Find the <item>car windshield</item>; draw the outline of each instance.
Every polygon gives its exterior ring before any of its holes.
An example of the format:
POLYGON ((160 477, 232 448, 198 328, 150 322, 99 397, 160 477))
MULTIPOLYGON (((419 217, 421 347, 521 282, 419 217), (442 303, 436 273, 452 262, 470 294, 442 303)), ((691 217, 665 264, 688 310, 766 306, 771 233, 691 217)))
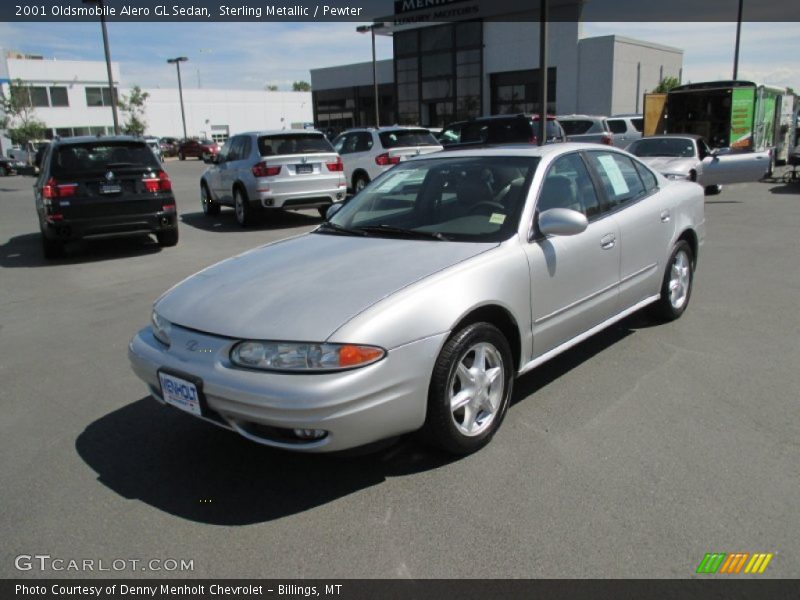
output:
POLYGON ((694 145, 691 139, 685 138, 651 138, 639 140, 630 146, 629 151, 636 156, 641 157, 674 157, 689 158, 695 156, 695 152, 694 145))
POLYGON ((260 136, 258 140, 259 151, 261 156, 311 153, 317 153, 334 152, 330 142, 320 133, 260 136))
POLYGON ((414 146, 430 146, 439 145, 439 143, 429 131, 425 129, 408 129, 389 131, 379 133, 379 137, 383 148, 390 148, 414 146))
POLYGON ((500 156, 419 159, 402 163, 377 178, 359 193, 328 222, 319 228, 318 233, 365 235, 478 242, 495 242, 507 239, 517 231, 520 215, 524 206, 531 179, 539 161, 538 157, 500 156))
POLYGON ((111 168, 120 169, 139 169, 146 168, 161 169, 151 149, 144 142, 122 142, 102 141, 98 142, 79 144, 68 144, 59 146, 54 154, 51 165, 51 173, 54 177, 73 176, 89 173, 105 171, 111 168))

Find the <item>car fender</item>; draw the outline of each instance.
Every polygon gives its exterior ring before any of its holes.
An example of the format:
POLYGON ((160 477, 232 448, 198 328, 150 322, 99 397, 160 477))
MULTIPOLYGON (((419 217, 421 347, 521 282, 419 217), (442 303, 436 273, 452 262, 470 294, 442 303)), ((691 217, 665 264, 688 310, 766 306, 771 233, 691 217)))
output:
POLYGON ((525 362, 531 353, 530 277, 527 260, 517 236, 486 252, 430 276, 394 293, 374 304, 346 322, 328 337, 329 342, 374 344, 389 350, 442 333, 448 333, 471 312, 485 306, 497 306, 506 311, 517 324, 521 343, 520 354, 525 362))

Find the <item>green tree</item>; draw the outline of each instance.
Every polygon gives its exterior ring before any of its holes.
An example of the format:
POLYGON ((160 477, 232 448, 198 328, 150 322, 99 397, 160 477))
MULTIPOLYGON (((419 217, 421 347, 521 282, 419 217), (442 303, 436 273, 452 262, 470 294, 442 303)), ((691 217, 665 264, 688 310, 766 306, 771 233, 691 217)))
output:
POLYGON ((146 100, 149 98, 149 93, 143 90, 136 84, 131 90, 129 95, 120 97, 118 103, 119 110, 125 115, 125 121, 122 127, 123 131, 130 135, 143 135, 147 128, 147 123, 144 117, 146 100))
POLYGON ((265 86, 265 90, 268 91, 278 91, 278 86, 273 84, 269 84, 265 86))
MULTIPOLYGON (((13 144, 18 144, 27 150, 29 142, 44 137, 47 125, 37 118, 30 91, 30 86, 25 85, 19 78, 10 83, 7 96, 0 86, 0 112, 2 116, 0 120, 0 129, 7 129, 7 134, 13 144)), ((28 151, 28 164, 32 161, 32 153, 28 151)))
POLYGON ((311 91, 311 86, 309 82, 303 81, 294 81, 292 87, 293 91, 297 92, 301 91, 306 92, 311 91))
POLYGON ((680 85, 680 81, 676 77, 672 76, 665 76, 660 82, 653 91, 657 93, 665 93, 670 91, 676 87, 680 85))

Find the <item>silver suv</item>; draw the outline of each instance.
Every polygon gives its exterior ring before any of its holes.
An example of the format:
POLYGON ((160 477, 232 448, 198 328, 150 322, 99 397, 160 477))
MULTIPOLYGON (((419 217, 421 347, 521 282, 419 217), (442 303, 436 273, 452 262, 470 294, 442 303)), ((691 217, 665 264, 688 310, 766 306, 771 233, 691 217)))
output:
POLYGON ((372 180, 385 171, 397 164, 418 155, 441 151, 442 147, 427 128, 417 127, 392 126, 378 128, 356 128, 345 131, 334 140, 334 147, 344 160, 344 174, 347 182, 356 194, 372 180))
POLYGON ((630 114, 628 115, 616 115, 606 119, 609 129, 613 136, 613 145, 620 148, 625 148, 633 142, 641 138, 643 129, 643 115, 630 114))
POLYGON ((301 209, 316 208, 323 217, 329 205, 345 199, 346 189, 342 160, 321 132, 306 130, 278 130, 244 133, 233 136, 216 156, 204 160, 212 165, 201 176, 201 197, 203 212, 207 215, 217 215, 222 205, 234 206, 237 222, 243 227, 248 226, 258 217, 258 213, 271 209, 301 209))
POLYGON ((566 134, 568 142, 575 142, 598 143, 606 145, 613 145, 614 137, 608 125, 606 117, 601 116, 579 115, 563 115, 556 117, 566 134))

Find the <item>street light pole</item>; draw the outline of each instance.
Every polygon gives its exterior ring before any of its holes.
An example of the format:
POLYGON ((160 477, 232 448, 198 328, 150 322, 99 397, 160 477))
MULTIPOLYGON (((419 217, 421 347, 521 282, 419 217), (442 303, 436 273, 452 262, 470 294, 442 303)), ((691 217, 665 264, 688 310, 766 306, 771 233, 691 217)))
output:
POLYGON ((735 50, 733 74, 733 80, 738 80, 738 67, 739 59, 740 41, 743 10, 743 0, 739 0, 738 9, 737 24, 736 37, 735 50))
POLYGON ((168 64, 176 64, 179 92, 180 105, 183 129, 183 138, 187 140, 187 133, 185 116, 184 103, 182 93, 182 85, 180 67, 180 63, 188 61, 188 58, 182 56, 166 60, 168 64))
POLYGON ((539 55, 540 87, 540 103, 539 130, 537 138, 538 145, 541 146, 546 143, 547 108, 548 90, 548 33, 547 29, 548 9, 548 0, 540 0, 540 29, 539 33, 540 41, 539 55))
POLYGON ((366 26, 361 26, 357 27, 357 32, 364 33, 368 31, 371 33, 372 51, 372 67, 373 77, 374 99, 374 108, 375 126, 376 128, 380 126, 379 107, 379 94, 377 78, 376 55, 376 51, 375 30, 384 27, 384 23, 373 23, 372 25, 366 26))
POLYGON ((104 13, 104 0, 83 0, 83 3, 90 4, 96 4, 100 10, 100 18, 104 48, 105 59, 106 63, 110 97, 115 135, 120 135, 120 129, 118 115, 116 91, 114 87, 111 60, 107 29, 104 13))

